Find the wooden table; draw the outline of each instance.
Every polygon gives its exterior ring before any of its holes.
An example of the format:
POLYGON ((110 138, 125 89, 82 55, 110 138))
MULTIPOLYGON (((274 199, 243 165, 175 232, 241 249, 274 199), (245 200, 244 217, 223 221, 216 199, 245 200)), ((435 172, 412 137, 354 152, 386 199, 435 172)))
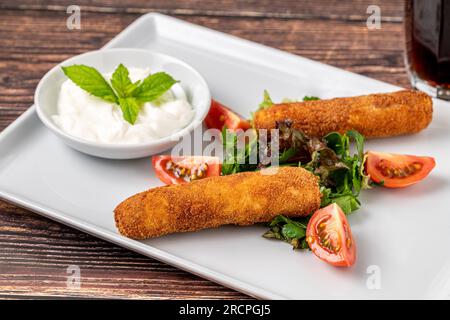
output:
MULTIPOLYGON (((1 0, 0 5, 0 131, 6 127, 32 104, 35 87, 45 72, 59 62, 74 55, 101 47, 140 15, 149 12, 159 12, 261 43, 397 85, 409 87, 403 63, 402 0, 389 1, 365 0, 283 0, 279 1, 267 0, 189 0, 166 1, 162 0, 141 0, 125 1, 103 0, 94 1, 84 0, 73 1, 1 0), (66 7, 74 2, 81 7, 81 30, 67 30, 66 25, 66 7), (381 7, 381 29, 369 30, 366 25, 368 7, 371 3, 381 7)), ((0 201, 0 298, 47 298, 72 297, 170 299, 247 299, 247 296, 154 260, 139 255, 7 203, 0 201), (82 283, 79 289, 67 288, 67 268, 70 264, 80 266, 82 283)))

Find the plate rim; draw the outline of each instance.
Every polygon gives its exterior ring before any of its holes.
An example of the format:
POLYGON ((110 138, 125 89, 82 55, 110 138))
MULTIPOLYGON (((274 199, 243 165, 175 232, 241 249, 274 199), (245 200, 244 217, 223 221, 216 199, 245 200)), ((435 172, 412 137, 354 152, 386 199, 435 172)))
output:
MULTIPOLYGON (((258 299, 293 299, 293 298, 277 294, 270 290, 261 288, 210 269, 199 264, 177 256, 136 240, 130 239, 96 225, 69 215, 65 215, 63 211, 57 210, 31 200, 26 197, 21 197, 0 189, 0 199, 23 208, 67 226, 77 229, 90 235, 167 264, 196 275, 258 299)), ((158 19, 179 23, 224 36, 232 40, 252 45, 261 50, 268 50, 285 58, 298 59, 338 72, 345 73, 363 79, 369 79, 375 83, 391 86, 394 91, 403 88, 386 82, 371 78, 297 55, 225 33, 159 13, 150 12, 140 16, 98 50, 109 48, 120 48, 115 45, 130 35, 138 26, 153 20, 156 25, 158 19)), ((21 124, 37 114, 34 103, 10 124, 0 132, 0 143, 20 128, 21 124)), ((308 299, 307 295, 296 299, 308 299)))

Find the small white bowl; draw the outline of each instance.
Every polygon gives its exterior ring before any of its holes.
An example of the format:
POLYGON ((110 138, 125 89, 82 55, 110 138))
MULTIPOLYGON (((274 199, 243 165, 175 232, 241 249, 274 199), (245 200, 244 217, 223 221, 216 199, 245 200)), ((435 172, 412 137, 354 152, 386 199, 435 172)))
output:
POLYGON ((54 67, 40 81, 36 89, 34 97, 37 113, 42 122, 55 134, 71 147, 81 152, 95 156, 113 159, 130 159, 146 157, 163 151, 172 147, 185 135, 189 133, 203 121, 209 110, 211 102, 210 92, 206 82, 198 72, 186 63, 173 57, 141 49, 121 49, 106 49, 85 53, 71 58, 54 67), (78 138, 64 132, 53 122, 52 115, 57 115, 57 103, 60 89, 62 84, 67 78, 60 67, 76 64, 83 64, 94 67, 102 73, 111 73, 121 63, 128 67, 145 68, 156 71, 165 71, 178 81, 184 90, 188 99, 195 111, 194 119, 183 129, 171 136, 139 144, 117 144, 97 143, 78 138))

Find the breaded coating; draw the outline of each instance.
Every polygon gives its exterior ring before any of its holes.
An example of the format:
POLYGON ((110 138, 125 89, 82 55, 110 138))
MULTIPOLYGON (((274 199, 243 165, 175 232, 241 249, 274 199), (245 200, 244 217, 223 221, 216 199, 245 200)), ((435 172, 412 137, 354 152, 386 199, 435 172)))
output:
POLYGON ((320 208, 321 196, 317 177, 305 169, 297 167, 279 167, 275 173, 265 175, 260 172, 246 172, 223 176, 211 177, 179 185, 172 185, 157 187, 135 195, 122 202, 115 210, 115 219, 117 228, 122 235, 136 239, 142 239, 160 236, 171 233, 193 231, 230 224, 243 225, 249 225, 260 222, 267 222, 280 214, 292 217, 305 216, 320 208))
POLYGON ((433 112, 432 99, 426 94, 418 91, 405 90, 396 92, 383 94, 375 94, 354 97, 280 104, 275 105, 263 110, 257 111, 254 116, 254 124, 257 129, 275 129, 277 121, 289 120, 293 121, 293 128, 300 129, 308 135, 312 136, 321 137, 331 132, 336 131, 342 133, 352 129, 357 130, 366 137, 386 137, 416 133, 427 127, 431 121, 433 112))

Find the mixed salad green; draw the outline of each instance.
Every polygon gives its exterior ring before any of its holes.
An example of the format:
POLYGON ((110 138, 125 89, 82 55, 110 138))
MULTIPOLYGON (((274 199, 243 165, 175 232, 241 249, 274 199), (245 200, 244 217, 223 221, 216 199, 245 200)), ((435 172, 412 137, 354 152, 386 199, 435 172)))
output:
MULTIPOLYGON (((369 178, 364 172, 365 155, 364 150, 364 137, 358 132, 353 130, 343 134, 333 132, 320 139, 315 137, 310 137, 301 131, 293 128, 291 120, 276 123, 279 130, 279 157, 278 161, 280 166, 299 166, 318 176, 322 197, 321 208, 333 203, 338 204, 347 215, 360 208, 359 196, 362 189, 370 188, 369 178)), ((237 133, 228 131, 225 127, 222 132, 224 147, 224 161, 222 165, 222 174, 226 175, 241 172, 259 170, 268 166, 259 161, 255 162, 251 157, 260 156, 255 150, 266 150, 270 157, 270 145, 260 145, 256 134, 252 135, 245 143, 244 149, 239 144, 240 138, 237 133)), ((309 248, 305 238, 306 230, 310 216, 294 219, 279 215, 268 224, 269 229, 263 237, 286 241, 296 248, 304 249, 309 248)), ((274 103, 266 90, 260 108, 268 108, 274 103)), ((318 100, 318 97, 304 97, 303 101, 312 100, 318 100)))

